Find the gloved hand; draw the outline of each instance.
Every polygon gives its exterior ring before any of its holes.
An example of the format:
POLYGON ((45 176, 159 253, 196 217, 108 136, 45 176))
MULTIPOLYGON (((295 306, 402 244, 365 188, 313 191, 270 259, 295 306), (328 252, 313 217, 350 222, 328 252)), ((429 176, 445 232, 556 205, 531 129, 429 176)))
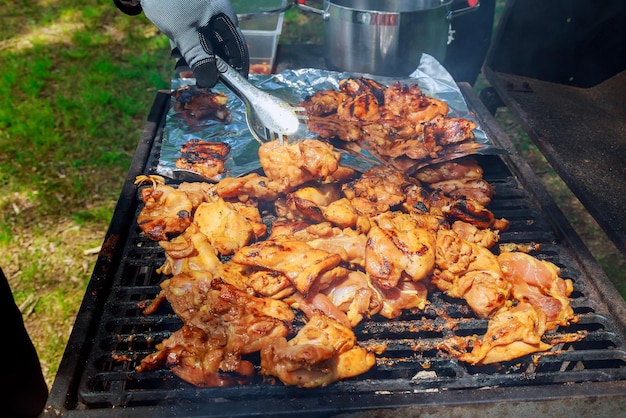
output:
MULTIPOLYGON (((141 6, 147 18, 160 30, 165 33, 180 52, 194 74, 197 86, 203 88, 213 87, 217 83, 218 74, 215 62, 215 54, 219 55, 230 65, 247 77, 249 69, 249 58, 247 46, 242 33, 238 26, 237 15, 228 0, 141 0, 141 6)), ((118 3, 132 3, 134 0, 114 0, 119 9, 127 13, 118 3)), ((131 10, 136 9, 126 7, 131 10)))

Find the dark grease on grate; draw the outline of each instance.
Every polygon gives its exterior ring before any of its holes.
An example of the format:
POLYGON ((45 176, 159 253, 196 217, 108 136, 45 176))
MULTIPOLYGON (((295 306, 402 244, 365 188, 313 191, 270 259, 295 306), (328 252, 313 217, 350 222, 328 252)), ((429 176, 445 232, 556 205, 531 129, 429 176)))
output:
MULTIPOLYGON (((590 295, 590 279, 581 274, 570 255, 557 241, 547 221, 501 160, 496 157, 483 157, 479 160, 485 171, 484 177, 494 185, 497 193, 490 208, 498 218, 505 217, 511 221, 510 229, 501 234, 501 242, 525 243, 534 242, 541 244, 541 249, 532 255, 553 262, 562 269, 562 276, 574 280, 573 307, 580 318, 579 322, 546 335, 583 331, 589 334, 583 340, 558 346, 551 352, 538 357, 526 356, 510 362, 486 366, 470 366, 449 358, 436 349, 437 343, 453 335, 483 335, 488 321, 476 319, 463 301, 450 298, 437 291, 429 295, 430 304, 423 312, 407 313, 393 321, 377 317, 361 322, 354 331, 362 345, 387 344, 387 350, 377 357, 377 365, 366 374, 319 389, 301 389, 286 387, 257 377, 250 385, 227 388, 197 388, 184 382, 166 369, 137 373, 134 369, 141 359, 155 350, 155 345, 183 325, 165 302, 154 315, 144 316, 139 304, 155 297, 163 277, 154 271, 165 261, 162 248, 142 235, 135 224, 129 235, 106 302, 79 387, 79 404, 88 409, 120 407, 173 406, 200 408, 208 414, 238 414, 256 402, 274 411, 281 411, 281 402, 296 399, 307 411, 332 410, 339 404, 354 402, 384 402, 381 398, 404 403, 406 393, 446 394, 456 390, 463 397, 463 390, 490 387, 525 387, 577 382, 600 382, 626 380, 626 352, 621 328, 590 295), (458 326, 449 327, 451 319, 458 326)), ((258 357, 250 356, 251 360, 258 366, 258 357)), ((137 199, 135 219, 140 207, 137 199)))

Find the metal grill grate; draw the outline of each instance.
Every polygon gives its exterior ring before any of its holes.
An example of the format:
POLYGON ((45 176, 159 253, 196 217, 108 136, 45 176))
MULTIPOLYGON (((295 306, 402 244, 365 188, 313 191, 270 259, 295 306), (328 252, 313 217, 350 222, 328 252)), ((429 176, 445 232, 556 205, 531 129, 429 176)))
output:
POLYGON ((528 243, 532 241, 542 245, 537 257, 553 262, 562 269, 562 276, 573 279, 575 288, 572 304, 581 321, 550 335, 585 331, 589 334, 583 341, 558 345, 553 352, 536 357, 528 356, 497 365, 473 367, 445 357, 436 349, 437 343, 450 336, 483 335, 488 321, 476 319, 463 302, 448 297, 437 291, 428 296, 431 303, 424 312, 413 315, 406 313, 396 320, 374 319, 365 321, 354 329, 359 341, 366 345, 385 343, 387 350, 377 357, 377 365, 369 372, 351 380, 335 384, 328 388, 305 391, 266 383, 259 377, 250 385, 234 388, 196 388, 182 381, 167 370, 138 373, 133 369, 144 356, 154 351, 154 346, 183 325, 165 302, 154 315, 143 316, 139 304, 156 296, 162 276, 154 272, 164 261, 163 253, 156 243, 147 240, 136 226, 128 238, 111 293, 105 305, 96 337, 80 387, 80 401, 90 408, 169 404, 173 399, 177 402, 192 401, 213 404, 223 412, 242 399, 287 399, 297 396, 324 396, 349 393, 371 393, 385 390, 392 398, 395 392, 416 391, 442 391, 496 387, 534 386, 559 383, 588 382, 626 379, 626 350, 618 328, 611 319, 598 311, 598 306, 588 298, 587 283, 563 248, 554 243, 556 239, 547 222, 501 161, 496 158, 484 158, 482 162, 486 179, 494 184, 497 193, 490 207, 497 217, 505 217, 511 221, 511 228, 502 234, 502 242, 528 243))

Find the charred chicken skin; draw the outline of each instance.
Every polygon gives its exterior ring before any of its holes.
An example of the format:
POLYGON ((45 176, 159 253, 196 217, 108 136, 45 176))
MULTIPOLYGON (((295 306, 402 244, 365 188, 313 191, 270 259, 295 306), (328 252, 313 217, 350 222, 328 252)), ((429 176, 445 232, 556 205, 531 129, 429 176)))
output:
MULTIPOLYGON (((358 143, 374 155, 400 169, 416 166, 418 162, 427 159, 447 155, 446 148, 453 145, 474 143, 476 123, 468 119, 448 117, 449 107, 445 101, 429 97, 416 85, 407 85, 397 82, 388 87, 368 78, 348 78, 339 81, 339 90, 326 90, 316 92, 301 103, 308 113, 308 129, 322 139, 337 139, 350 143, 358 143)), ((466 154, 472 154, 474 146, 465 148, 466 154)), ((344 148, 352 148, 348 144, 344 148)))

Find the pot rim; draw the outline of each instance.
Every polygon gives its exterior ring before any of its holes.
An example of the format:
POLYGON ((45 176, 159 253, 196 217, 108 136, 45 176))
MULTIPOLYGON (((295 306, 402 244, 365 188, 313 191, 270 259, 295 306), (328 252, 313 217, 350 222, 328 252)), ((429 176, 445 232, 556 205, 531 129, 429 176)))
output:
POLYGON ((383 14, 386 13, 393 14, 402 13, 419 12, 431 10, 449 6, 454 0, 387 0, 383 2, 374 0, 324 0, 328 5, 349 11, 360 12, 367 12, 383 14))

